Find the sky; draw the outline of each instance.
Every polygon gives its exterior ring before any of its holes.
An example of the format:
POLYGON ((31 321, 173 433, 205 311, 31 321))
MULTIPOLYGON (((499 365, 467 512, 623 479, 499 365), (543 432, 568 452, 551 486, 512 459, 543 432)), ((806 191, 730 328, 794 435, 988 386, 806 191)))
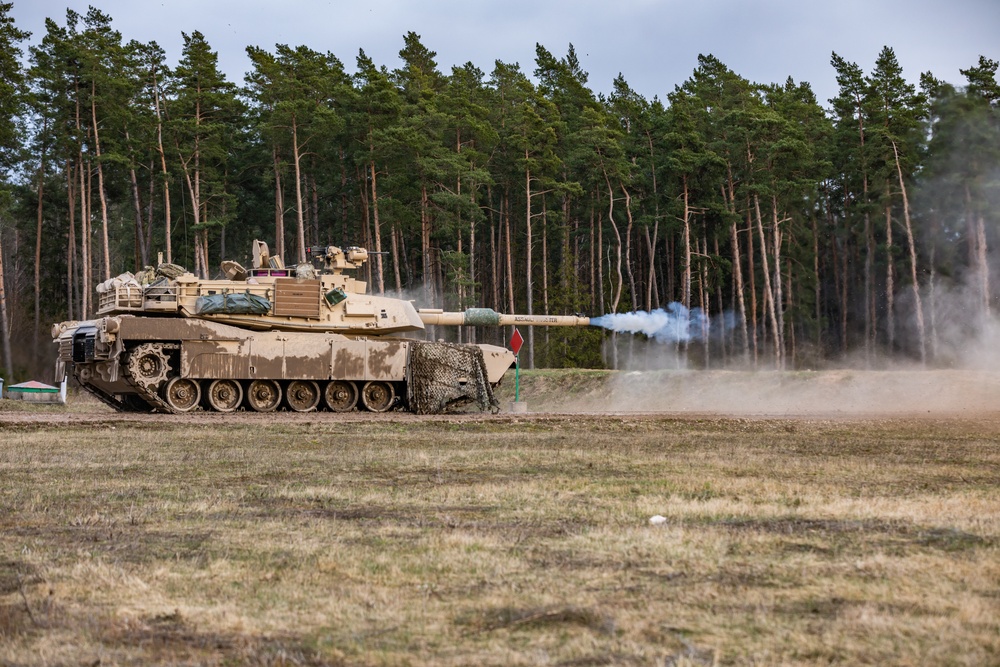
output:
POLYGON ((34 33, 27 44, 38 44, 45 32, 45 17, 64 25, 67 7, 84 14, 91 4, 109 15, 125 40, 156 41, 166 52, 170 66, 179 60, 185 32, 201 31, 219 56, 219 65, 230 80, 241 85, 249 64, 245 49, 250 45, 272 50, 276 44, 301 45, 337 56, 351 73, 360 48, 379 65, 395 69, 406 32, 417 32, 424 46, 435 53, 442 73, 470 61, 488 75, 496 62, 519 63, 523 72, 532 75, 536 42, 560 58, 572 43, 593 92, 609 93, 614 79, 620 72, 632 88, 648 99, 664 97, 694 72, 699 54, 712 54, 739 75, 758 83, 782 83, 789 77, 810 83, 823 107, 838 91, 830 58, 833 51, 869 72, 883 46, 892 46, 907 78, 916 85, 924 71, 960 86, 966 82, 958 70, 975 65, 980 55, 1000 61, 1000 0, 504 0, 352 0, 13 0, 12 15, 18 28, 34 33))

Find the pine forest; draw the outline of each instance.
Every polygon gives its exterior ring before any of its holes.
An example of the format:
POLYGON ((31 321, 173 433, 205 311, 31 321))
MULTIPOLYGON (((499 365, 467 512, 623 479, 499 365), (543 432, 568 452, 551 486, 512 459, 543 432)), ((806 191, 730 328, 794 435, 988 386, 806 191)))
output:
MULTIPOLYGON (((626 368, 649 362, 651 350, 666 367, 799 369, 851 364, 875 369, 895 362, 946 368, 956 364, 963 344, 990 328, 996 303, 994 249, 1000 241, 1000 91, 996 61, 984 56, 944 80, 928 72, 912 85, 889 46, 861 65, 830 54, 837 97, 818 101, 808 82, 752 83, 711 55, 703 55, 688 79, 661 97, 646 99, 619 74, 607 95, 593 92, 571 44, 563 56, 538 45, 530 67, 497 61, 488 73, 470 63, 444 72, 417 33, 405 34, 396 64, 376 63, 361 50, 348 61, 303 45, 248 46, 251 68, 243 81, 227 81, 211 45, 196 29, 184 34, 180 59, 169 63, 160 45, 127 40, 98 8, 46 21, 44 35, 28 35, 9 17, 13 4, 0 2, 0 312, 3 378, 50 380, 55 353, 49 332, 53 322, 93 318, 95 285, 120 273, 171 261, 203 277, 215 277, 223 259, 247 262, 253 239, 262 239, 288 264, 304 261, 311 245, 363 246, 373 253, 363 272, 371 290, 447 311, 482 306, 509 313, 598 315, 644 311, 682 322, 672 333, 618 334, 598 327, 525 331, 524 367, 626 368)), ((432 333, 452 341, 505 343, 511 331, 466 328, 432 333)))

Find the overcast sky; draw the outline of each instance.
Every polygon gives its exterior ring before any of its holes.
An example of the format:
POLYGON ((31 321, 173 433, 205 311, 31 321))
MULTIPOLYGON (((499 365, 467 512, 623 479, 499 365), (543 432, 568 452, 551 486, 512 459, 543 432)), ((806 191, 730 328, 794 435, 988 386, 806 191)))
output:
POLYGON ((540 43, 560 58, 573 43, 592 90, 607 93, 619 71, 642 96, 663 98, 692 74, 699 54, 713 54, 738 74, 758 83, 783 82, 787 77, 811 83, 822 105, 838 90, 829 57, 834 50, 869 73, 882 46, 892 46, 908 79, 915 83, 923 70, 959 85, 965 81, 958 71, 976 64, 979 54, 1000 61, 1000 0, 506 0, 502 2, 478 0, 170 0, 14 0, 13 16, 19 29, 32 31, 31 45, 43 37, 46 16, 64 25, 67 6, 83 14, 91 3, 109 15, 125 40, 156 41, 166 50, 170 65, 177 64, 182 44, 181 32, 201 31, 219 55, 220 68, 239 85, 250 64, 244 50, 249 44, 272 50, 275 44, 304 45, 320 52, 332 52, 353 72, 358 49, 363 49, 379 65, 396 68, 405 32, 416 31, 425 47, 436 52, 441 72, 470 61, 489 75, 496 60, 518 63, 529 76, 534 68, 535 43, 540 43))

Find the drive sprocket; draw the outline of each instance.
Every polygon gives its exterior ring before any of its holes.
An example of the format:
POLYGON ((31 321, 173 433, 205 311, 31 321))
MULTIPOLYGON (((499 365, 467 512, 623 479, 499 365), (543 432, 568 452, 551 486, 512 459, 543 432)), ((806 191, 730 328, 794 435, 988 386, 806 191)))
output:
POLYGON ((171 368, 169 358, 162 345, 151 343, 144 343, 134 348, 129 354, 126 368, 131 381, 154 393, 157 387, 166 381, 171 368))

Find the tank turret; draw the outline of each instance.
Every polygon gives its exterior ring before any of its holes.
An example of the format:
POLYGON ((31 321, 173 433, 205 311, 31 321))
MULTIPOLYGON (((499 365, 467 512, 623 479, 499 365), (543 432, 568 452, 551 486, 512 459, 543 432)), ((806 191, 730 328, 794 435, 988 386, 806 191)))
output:
POLYGON ((82 322, 62 322, 52 328, 59 351, 56 373, 60 379, 70 367, 81 385, 117 410, 183 412, 199 407, 223 413, 241 409, 268 411, 284 407, 297 411, 321 410, 344 411, 360 408, 378 412, 400 407, 419 413, 439 412, 459 404, 475 402, 484 410, 498 407, 492 391, 516 358, 507 348, 490 345, 468 345, 421 341, 405 334, 419 333, 427 326, 588 326, 587 317, 501 314, 482 307, 459 312, 415 308, 410 301, 367 293, 367 284, 347 272, 362 268, 370 253, 359 247, 317 246, 308 249, 308 262, 287 268, 280 257, 271 256, 266 242, 254 241, 250 269, 234 261, 222 262, 222 278, 204 280, 170 263, 112 279, 98 286, 98 318, 82 322))

